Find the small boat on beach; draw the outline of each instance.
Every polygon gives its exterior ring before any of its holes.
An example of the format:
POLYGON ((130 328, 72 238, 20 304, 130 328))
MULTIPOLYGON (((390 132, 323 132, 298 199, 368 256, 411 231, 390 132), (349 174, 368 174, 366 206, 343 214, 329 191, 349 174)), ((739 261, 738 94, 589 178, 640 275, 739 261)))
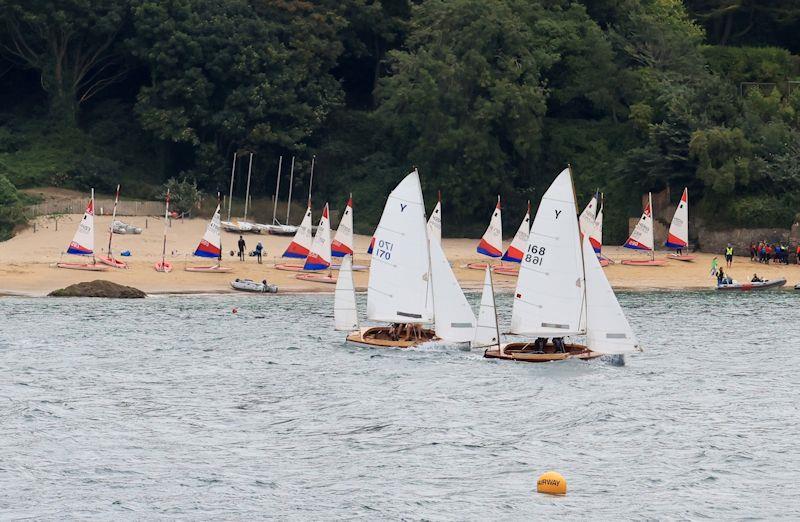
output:
POLYGON ((524 250, 527 244, 530 231, 530 201, 528 201, 526 213, 511 243, 502 256, 501 261, 509 261, 513 263, 521 263, 524 250))
MULTIPOLYGON (((496 206, 493 212, 489 224, 476 249, 479 254, 492 258, 499 258, 503 256, 502 241, 502 230, 501 207, 500 197, 498 194, 496 206)), ((484 270, 486 265, 481 263, 474 263, 467 266, 470 268, 484 270)))
POLYGON ((90 271, 104 271, 108 270, 108 266, 97 263, 94 252, 94 189, 91 189, 91 196, 84 214, 78 226, 74 236, 68 247, 67 254, 82 256, 92 256, 92 263, 60 262, 55 265, 59 268, 90 271))
POLYGON ((269 284, 264 280, 261 282, 256 282, 250 279, 238 279, 238 278, 230 283, 232 288, 241 291, 259 293, 277 293, 278 289, 277 285, 269 284))
POLYGON ((353 212, 352 193, 348 200, 343 214, 341 218, 332 243, 331 244, 331 256, 342 258, 348 255, 352 256, 354 252, 353 247, 353 212))
POLYGON ((315 235, 310 250, 303 268, 304 271, 317 271, 329 269, 331 265, 330 221, 329 220, 329 205, 326 203, 315 235))
POLYGON ((645 251, 650 253, 650 260, 630 259, 622 260, 620 264, 635 266, 663 266, 667 263, 663 259, 656 260, 654 256, 654 245, 652 209, 652 195, 648 192, 648 202, 639 221, 628 239, 623 246, 630 249, 645 251))
POLYGON ((677 206, 669 228, 667 240, 664 245, 677 251, 666 256, 668 259, 686 262, 691 262, 696 259, 696 255, 684 254, 683 250, 688 248, 688 188, 684 188, 681 198, 677 206))
POLYGON ((116 224, 121 222, 116 221, 116 215, 120 190, 120 185, 118 184, 116 189, 116 193, 112 213, 112 221, 109 227, 109 236, 107 250, 105 257, 101 255, 97 256, 97 260, 104 264, 105 264, 114 268, 127 268, 127 264, 120 260, 114 258, 112 251, 112 241, 116 224))
POLYGON ((154 264, 154 268, 157 272, 166 273, 171 272, 173 267, 171 262, 166 261, 166 249, 167 233, 170 221, 169 203, 170 197, 169 189, 167 189, 165 201, 164 229, 162 243, 162 258, 154 264))
MULTIPOLYGON (((787 283, 785 278, 776 279, 752 282, 738 282, 734 280, 730 283, 719 283, 715 286, 717 290, 728 291, 741 290, 739 291, 761 290, 773 288, 778 288, 783 286, 787 283)), ((794 289, 798 289, 798 284, 794 289)))
POLYGON ((216 273, 230 272, 233 268, 221 266, 222 256, 222 249, 220 227, 220 204, 218 203, 214 214, 208 225, 204 235, 193 255, 205 258, 217 258, 217 264, 209 266, 188 266, 183 269, 186 271, 193 272, 216 273))

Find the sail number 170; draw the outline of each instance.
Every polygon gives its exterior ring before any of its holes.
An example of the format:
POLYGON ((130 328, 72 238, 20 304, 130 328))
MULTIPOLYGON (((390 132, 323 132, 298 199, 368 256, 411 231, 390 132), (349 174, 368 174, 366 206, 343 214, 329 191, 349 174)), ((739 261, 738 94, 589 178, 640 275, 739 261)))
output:
POLYGON ((525 257, 525 262, 530 263, 537 265, 541 264, 545 251, 545 247, 538 247, 534 245, 528 245, 527 250, 525 257))
POLYGON ((390 260, 393 248, 393 243, 383 240, 379 240, 377 246, 375 250, 375 254, 379 259, 390 260))

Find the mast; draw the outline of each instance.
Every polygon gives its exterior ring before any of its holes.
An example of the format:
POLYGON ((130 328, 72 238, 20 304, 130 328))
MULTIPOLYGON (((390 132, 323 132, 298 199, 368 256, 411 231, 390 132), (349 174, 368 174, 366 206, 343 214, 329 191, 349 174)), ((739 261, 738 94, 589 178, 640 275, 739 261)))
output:
MULTIPOLYGON (((428 264, 428 287, 430 288, 431 302, 431 309, 433 312, 432 320, 435 328, 435 322, 436 318, 435 313, 435 292, 433 288, 432 260, 430 250, 430 238, 428 234, 427 221, 427 217, 425 213, 424 200, 421 188, 421 181, 418 185, 420 194, 420 202, 422 202, 423 220, 424 225, 425 241, 428 264)), ((414 170, 419 178, 418 170, 415 165, 414 170)))
MULTIPOLYGON (((229 194, 228 204, 227 221, 230 221, 231 217, 231 208, 233 188, 235 170, 237 157, 237 152, 235 152, 233 158, 231 173, 230 185, 229 194)), ((218 193, 218 202, 219 200, 219 191, 218 193)))
POLYGON ((249 158, 248 173, 246 188, 246 194, 243 220, 246 222, 247 220, 247 216, 249 199, 249 195, 251 176, 253 160, 253 152, 250 152, 249 158))
MULTIPOLYGON (((94 187, 91 190, 91 204, 93 219, 95 212, 95 208, 94 187)), ((92 250, 92 260, 93 258, 92 264, 95 265, 97 264, 93 245, 92 250)), ((94 223, 92 218, 92 243, 94 243, 94 223)))
POLYGON ((113 257, 112 253, 111 248, 113 233, 113 226, 115 219, 120 190, 120 186, 118 183, 116 190, 116 194, 112 214, 112 221, 109 228, 109 237, 107 250, 108 258, 113 261, 113 257))
MULTIPOLYGON (((221 267, 221 262, 223 257, 222 236, 222 231, 221 229, 217 232, 219 232, 219 243, 220 253, 218 259, 218 267, 221 267)), ((219 192, 218 193, 218 205, 220 204, 221 200, 221 196, 219 192)))
POLYGON ((309 189, 309 196, 308 194, 309 205, 310 207, 310 203, 312 195, 313 178, 314 172, 315 161, 316 155, 312 155, 312 161, 310 174, 309 189))
POLYGON ((170 194, 168 189, 166 194, 165 213, 164 230, 162 246, 162 268, 164 267, 165 261, 166 244, 167 234, 168 221, 169 217, 169 202, 170 194))
MULTIPOLYGON (((493 285, 493 278, 491 269, 489 269, 489 277, 491 293, 492 293, 494 319, 496 330, 498 351, 499 349, 502 353, 502 347, 500 334, 499 323, 497 315, 497 311, 496 300, 493 285)), ((479 318, 476 322, 476 329, 478 322, 479 318)))
POLYGON ((287 200, 287 205, 285 225, 289 225, 290 209, 291 198, 292 194, 293 182, 293 176, 295 161, 295 157, 293 154, 292 158, 290 174, 290 179, 289 190, 287 200))
MULTIPOLYGON (((583 305, 581 313, 584 315, 585 329, 588 329, 588 313, 587 304, 586 281, 586 272, 585 261, 581 236, 580 231, 580 224, 578 224, 579 233, 577 237, 579 241, 579 245, 581 254, 581 270, 583 274, 583 282, 582 286, 583 292, 583 305)), ((575 203, 575 207, 577 208, 577 198, 575 188, 574 178, 571 164, 568 163, 568 167, 572 184, 573 199, 575 203)), ((587 231, 587 240, 589 231, 587 231)))
POLYGON ((282 154, 279 158, 279 162, 276 183, 276 187, 274 196, 273 207, 273 217, 272 224, 275 224, 276 222, 277 203, 279 190, 281 173, 282 169, 282 154))
POLYGON ((655 215, 652 203, 652 193, 648 191, 648 201, 649 207, 651 214, 651 227, 650 225, 651 242, 653 246, 651 250, 651 261, 654 261, 655 251, 654 233, 655 223, 655 215))

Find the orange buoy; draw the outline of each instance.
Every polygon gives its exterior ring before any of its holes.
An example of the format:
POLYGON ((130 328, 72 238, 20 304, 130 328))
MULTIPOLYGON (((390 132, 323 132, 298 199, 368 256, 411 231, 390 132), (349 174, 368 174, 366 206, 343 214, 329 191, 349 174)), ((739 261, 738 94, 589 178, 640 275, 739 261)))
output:
POLYGON ((537 483, 537 492, 554 495, 565 495, 567 491, 567 486, 566 481, 560 473, 553 471, 547 471, 538 478, 537 483))

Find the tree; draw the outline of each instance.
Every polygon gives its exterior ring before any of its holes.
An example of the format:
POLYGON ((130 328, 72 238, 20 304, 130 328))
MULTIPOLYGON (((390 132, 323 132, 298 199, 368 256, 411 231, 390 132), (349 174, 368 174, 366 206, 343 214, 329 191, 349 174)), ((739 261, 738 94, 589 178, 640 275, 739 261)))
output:
POLYGON ((5 55, 19 66, 35 69, 41 75, 41 85, 50 98, 50 113, 57 121, 69 125, 75 125, 79 106, 122 77, 125 72, 117 44, 117 37, 127 18, 128 2, 124 0, 61 0, 54 2, 47 0, 0 0, 0 12, 5 24, 0 47, 5 55))

